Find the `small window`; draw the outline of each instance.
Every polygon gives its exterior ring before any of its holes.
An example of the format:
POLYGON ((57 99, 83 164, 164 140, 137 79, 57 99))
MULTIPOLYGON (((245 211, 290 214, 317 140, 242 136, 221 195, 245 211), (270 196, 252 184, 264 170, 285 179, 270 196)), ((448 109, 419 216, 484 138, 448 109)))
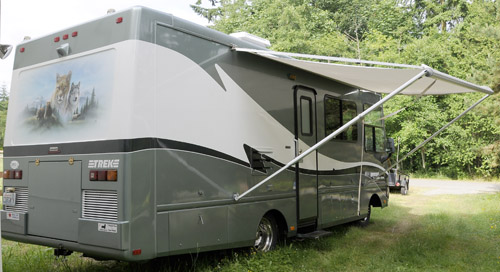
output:
POLYGON ((371 126, 365 126, 365 150, 368 151, 373 151, 374 149, 374 136, 373 127, 371 126))
MULTIPOLYGON (((356 104, 354 102, 341 100, 329 96, 325 96, 325 100, 324 104, 325 108, 325 136, 327 136, 357 116, 356 104)), ((345 131, 340 134, 337 138, 338 139, 353 141, 356 141, 358 137, 357 134, 357 126, 358 125, 354 124, 345 131)))
MULTIPOLYGON (((381 118, 384 116, 380 107, 373 111, 368 114, 365 118, 365 130, 364 128, 365 136, 365 150, 375 152, 385 152, 385 134, 383 126, 383 122, 381 118)), ((371 105, 364 104, 364 110, 368 109, 371 105)))
POLYGON ((301 97, 300 99, 301 127, 301 131, 302 135, 306 136, 310 136, 313 134, 312 131, 312 102, 311 98, 307 97, 301 97))

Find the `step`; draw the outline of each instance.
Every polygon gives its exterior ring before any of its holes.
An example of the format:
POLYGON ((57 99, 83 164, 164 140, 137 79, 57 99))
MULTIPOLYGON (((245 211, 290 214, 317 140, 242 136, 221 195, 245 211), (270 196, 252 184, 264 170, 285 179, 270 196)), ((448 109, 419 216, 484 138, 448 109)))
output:
POLYGON ((309 233, 301 233, 297 234, 298 239, 299 238, 306 239, 313 239, 317 240, 323 237, 329 236, 333 233, 328 231, 322 230, 317 230, 309 233))

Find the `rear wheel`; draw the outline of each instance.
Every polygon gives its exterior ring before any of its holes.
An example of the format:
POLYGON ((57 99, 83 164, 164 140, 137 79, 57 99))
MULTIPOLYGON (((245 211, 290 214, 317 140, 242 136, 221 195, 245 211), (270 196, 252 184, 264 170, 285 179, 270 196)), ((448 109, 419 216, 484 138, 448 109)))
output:
POLYGON ((368 208, 368 214, 362 219, 358 222, 359 226, 364 227, 368 226, 370 221, 371 213, 371 205, 369 205, 368 208))
POLYGON ((265 252, 274 249, 277 243, 278 239, 278 227, 276 221, 273 217, 269 215, 265 215, 261 220, 257 229, 256 235, 256 239, 254 245, 255 251, 265 252))

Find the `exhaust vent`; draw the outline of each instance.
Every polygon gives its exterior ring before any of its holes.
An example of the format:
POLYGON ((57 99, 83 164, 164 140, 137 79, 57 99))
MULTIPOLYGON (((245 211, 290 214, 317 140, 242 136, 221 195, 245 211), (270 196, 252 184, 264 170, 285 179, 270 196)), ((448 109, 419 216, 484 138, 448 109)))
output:
POLYGON ((98 220, 117 221, 118 217, 118 206, 117 191, 91 190, 84 190, 82 196, 82 218, 98 220))

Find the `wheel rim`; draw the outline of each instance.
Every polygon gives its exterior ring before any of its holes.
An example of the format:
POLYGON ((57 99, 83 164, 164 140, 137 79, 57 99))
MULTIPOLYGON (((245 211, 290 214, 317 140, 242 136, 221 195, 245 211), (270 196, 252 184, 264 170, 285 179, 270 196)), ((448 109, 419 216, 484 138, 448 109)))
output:
POLYGON ((365 222, 369 221, 371 213, 371 206, 368 206, 368 212, 367 216, 362 219, 363 222, 365 222))
POLYGON ((274 235, 271 221, 268 219, 264 217, 260 222, 256 234, 256 238, 254 246, 257 251, 259 251, 266 252, 270 250, 272 246, 274 235))

